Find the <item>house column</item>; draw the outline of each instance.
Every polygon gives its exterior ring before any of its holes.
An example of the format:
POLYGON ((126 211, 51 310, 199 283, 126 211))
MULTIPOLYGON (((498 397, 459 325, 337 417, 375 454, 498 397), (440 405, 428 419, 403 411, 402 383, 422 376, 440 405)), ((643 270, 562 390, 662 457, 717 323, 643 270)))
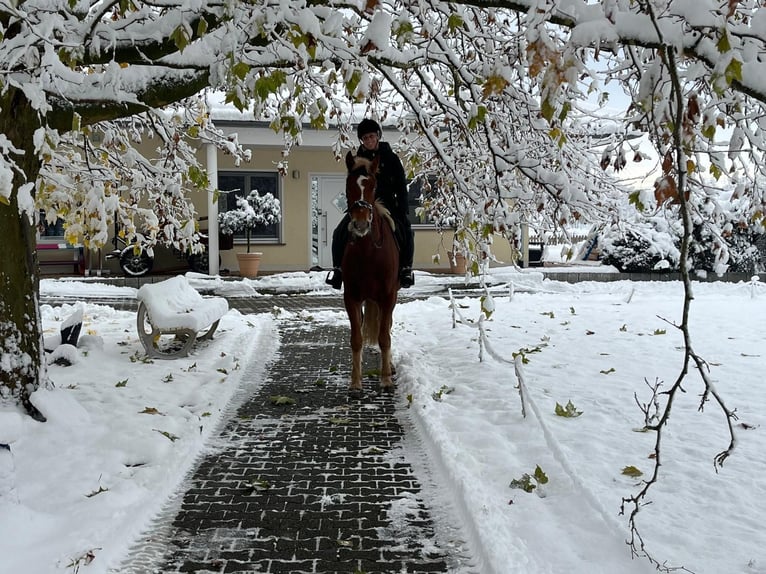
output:
POLYGON ((209 273, 212 276, 219 274, 219 245, 218 204, 216 200, 215 191, 218 187, 217 173, 218 169, 217 162, 217 148, 212 144, 206 144, 206 163, 209 182, 208 197, 208 237, 209 273))

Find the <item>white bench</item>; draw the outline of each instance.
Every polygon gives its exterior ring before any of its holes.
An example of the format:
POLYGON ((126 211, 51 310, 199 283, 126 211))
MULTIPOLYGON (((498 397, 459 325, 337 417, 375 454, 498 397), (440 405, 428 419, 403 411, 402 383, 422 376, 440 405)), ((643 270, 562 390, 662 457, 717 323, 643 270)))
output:
POLYGON ((191 286, 185 277, 177 276, 160 282, 141 286, 137 294, 139 304, 137 316, 137 327, 139 338, 150 358, 170 359, 187 356, 197 340, 210 339, 215 331, 222 316, 228 312, 228 302, 223 297, 204 297, 191 286), (170 336, 170 342, 162 336, 170 336))

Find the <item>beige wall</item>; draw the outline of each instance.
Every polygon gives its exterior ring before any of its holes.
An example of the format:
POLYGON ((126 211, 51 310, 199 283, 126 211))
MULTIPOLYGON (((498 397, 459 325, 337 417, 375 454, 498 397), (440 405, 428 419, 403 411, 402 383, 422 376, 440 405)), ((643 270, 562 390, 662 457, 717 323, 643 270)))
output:
MULTIPOLYGON (((415 226, 415 248, 414 265, 416 269, 435 271, 445 271, 449 269, 449 259, 448 254, 452 249, 452 231, 446 231, 442 233, 432 228, 425 226, 415 226), (439 255, 439 262, 434 262, 434 255, 439 255)), ((498 261, 497 265, 511 264, 511 247, 507 240, 497 235, 492 245, 493 254, 498 261)))
MULTIPOLYGON (((332 154, 332 141, 330 132, 305 132, 303 145, 294 147, 290 152, 288 174, 280 180, 283 209, 280 244, 251 242, 251 251, 263 252, 260 270, 264 273, 290 271, 308 271, 312 265, 311 255, 310 184, 313 175, 345 174, 344 162, 336 162, 332 154)), ((222 127, 226 132, 238 134, 239 141, 252 151, 252 161, 236 166, 231 156, 218 153, 218 171, 275 171, 277 163, 282 161, 283 142, 270 129, 242 123, 222 127)), ((415 226, 415 248, 414 268, 424 270, 449 271, 447 252, 451 249, 452 239, 451 232, 440 233, 429 226, 415 226), (437 264, 433 259, 438 253, 440 260, 437 264)), ((220 269, 238 273, 236 253, 246 251, 245 243, 236 242, 233 250, 221 251, 220 269)), ((156 273, 173 266, 176 271, 184 269, 184 261, 178 258, 174 261, 158 254, 155 266, 156 273)), ((496 257, 506 263, 510 261, 510 249, 507 242, 499 237, 493 247, 496 257)), ((208 215, 208 197, 206 193, 195 193, 192 198, 200 218, 208 215)), ((102 264, 113 273, 119 273, 117 263, 113 260, 102 264)), ((204 164, 205 152, 203 148, 199 153, 204 164)))
MULTIPOLYGON (((267 243, 251 245, 251 250, 259 251, 263 253, 260 269, 265 272, 308 270, 311 266, 310 177, 310 173, 320 171, 325 173, 342 172, 343 165, 335 163, 329 150, 304 150, 298 149, 291 152, 289 162, 289 173, 280 180, 283 214, 281 224, 281 237, 283 241, 279 244, 267 243)), ((253 147, 253 160, 236 168, 230 156, 219 156, 219 171, 275 171, 275 165, 283 159, 279 149, 268 149, 253 147)), ((221 252, 221 268, 237 271, 236 252, 246 250, 246 246, 243 242, 235 244, 235 249, 221 252)), ((207 212, 206 205, 203 212, 207 212)))
MULTIPOLYGON (((290 153, 288 175, 281 180, 283 204, 282 237, 283 243, 279 245, 268 244, 258 245, 256 250, 264 253, 260 268, 264 273, 286 271, 307 271, 312 266, 311 259, 310 185, 312 175, 345 174, 345 165, 341 162, 336 162, 329 146, 323 147, 294 148, 290 153)), ((440 233, 430 226, 415 226, 415 245, 414 268, 424 270, 445 271, 450 268, 447 252, 451 250, 452 238, 451 232, 440 233), (438 253, 440 261, 434 263, 434 257, 438 253)), ((230 156, 219 156, 219 171, 232 171, 273 170, 276 163, 282 160, 281 149, 258 146, 251 146, 253 158, 251 162, 235 167, 230 156)), ((507 241, 499 236, 493 245, 494 254, 500 261, 507 263, 511 261, 511 250, 507 241)), ((236 251, 245 251, 245 245, 236 245, 234 250, 222 252, 221 269, 237 270, 236 251)))

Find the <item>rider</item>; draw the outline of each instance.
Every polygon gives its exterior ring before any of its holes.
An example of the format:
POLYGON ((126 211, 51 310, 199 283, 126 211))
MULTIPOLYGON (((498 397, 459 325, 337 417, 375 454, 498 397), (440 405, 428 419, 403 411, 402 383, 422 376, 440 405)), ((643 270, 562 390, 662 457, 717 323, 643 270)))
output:
MULTIPOLYGON (((371 119, 363 119, 357 127, 357 134, 361 143, 356 155, 372 160, 378 155, 380 159, 377 177, 376 198, 381 200, 393 217, 397 230, 396 234, 400 247, 400 260, 399 279, 401 287, 406 288, 415 284, 412 269, 414 250, 414 240, 408 216, 408 201, 405 171, 400 160, 387 142, 381 141, 382 132, 378 123, 371 119)), ((342 277, 340 265, 348 238, 350 217, 347 213, 333 232, 332 252, 333 266, 332 276, 328 276, 326 282, 336 289, 341 289, 342 277)))

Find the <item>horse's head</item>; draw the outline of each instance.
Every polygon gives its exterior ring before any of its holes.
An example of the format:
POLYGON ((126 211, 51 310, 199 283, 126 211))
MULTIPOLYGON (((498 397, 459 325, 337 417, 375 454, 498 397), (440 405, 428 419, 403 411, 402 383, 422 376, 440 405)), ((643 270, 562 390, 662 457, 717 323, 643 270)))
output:
POLYGON ((362 237, 370 232, 373 216, 375 200, 376 177, 379 161, 377 157, 371 161, 362 157, 355 156, 349 151, 346 157, 346 163, 348 170, 346 185, 346 196, 350 220, 349 228, 353 236, 362 237))

